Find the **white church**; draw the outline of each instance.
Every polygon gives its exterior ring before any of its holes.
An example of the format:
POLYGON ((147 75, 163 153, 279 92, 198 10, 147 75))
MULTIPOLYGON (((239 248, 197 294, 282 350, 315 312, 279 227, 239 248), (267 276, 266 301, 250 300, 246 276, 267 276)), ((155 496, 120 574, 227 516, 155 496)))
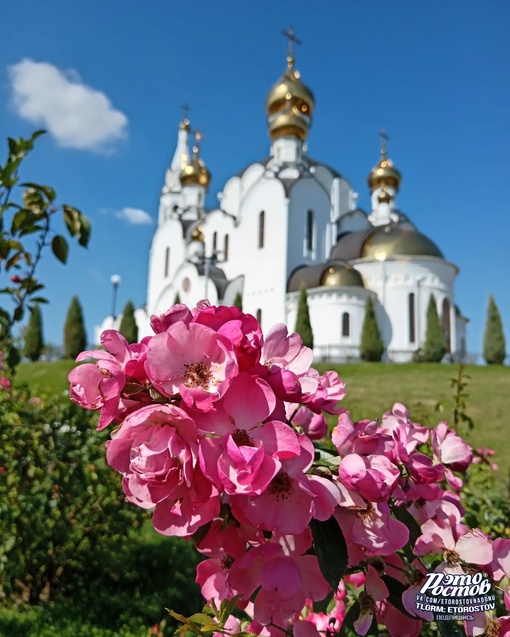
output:
MULTIPOLYGON (((136 312, 140 337, 151 333, 148 317, 165 312, 177 299, 189 306, 206 297, 213 304, 231 305, 239 293, 244 311, 258 317, 264 331, 281 321, 294 330, 300 286, 306 285, 316 360, 345 361, 358 359, 361 334, 367 298, 372 298, 385 348, 384 361, 409 362, 425 340, 427 308, 431 293, 435 297, 449 355, 462 360, 466 352, 466 320, 454 303, 454 283, 459 270, 428 237, 420 233, 412 221, 398 209, 397 198, 402 176, 388 157, 384 134, 379 160, 368 176, 372 207, 368 213, 357 206, 357 194, 349 182, 334 169, 309 157, 306 143, 315 108, 314 94, 302 81, 296 69, 291 36, 286 70, 266 96, 266 111, 270 142, 269 155, 232 176, 218 195, 219 205, 206 211, 205 200, 212 177, 200 155, 199 134, 193 136, 187 117, 179 125, 176 149, 162 189, 157 226, 149 255, 147 305, 136 312)), ((96 331, 119 326, 121 319, 109 316, 96 331)))

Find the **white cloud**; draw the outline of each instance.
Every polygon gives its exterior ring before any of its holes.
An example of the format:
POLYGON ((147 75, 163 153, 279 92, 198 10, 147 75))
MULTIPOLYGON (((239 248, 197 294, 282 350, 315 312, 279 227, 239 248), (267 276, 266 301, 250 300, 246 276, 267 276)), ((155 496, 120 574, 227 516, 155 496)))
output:
POLYGON ((18 115, 35 124, 44 126, 54 137, 59 145, 63 147, 100 152, 112 151, 115 142, 125 137, 128 120, 125 114, 114 109, 108 97, 103 93, 84 84, 75 70, 62 71, 55 66, 47 63, 25 59, 8 68, 13 94, 12 101, 18 115))
POLYGON ((148 213, 141 209, 126 207, 121 210, 116 212, 115 211, 115 216, 125 221, 129 224, 134 225, 146 225, 153 224, 153 219, 148 213))

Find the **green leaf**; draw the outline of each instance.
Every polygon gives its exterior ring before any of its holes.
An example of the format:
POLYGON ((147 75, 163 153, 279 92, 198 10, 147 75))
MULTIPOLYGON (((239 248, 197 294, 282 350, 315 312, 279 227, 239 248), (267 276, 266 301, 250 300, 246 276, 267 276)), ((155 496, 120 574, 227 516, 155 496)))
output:
POLYGON ((34 297, 30 299, 31 304, 32 303, 37 303, 46 304, 50 302, 45 298, 43 297, 34 297))
POLYGON ((389 593, 388 601, 403 614, 413 619, 417 618, 408 612, 405 608, 402 601, 402 595, 407 589, 407 587, 399 581, 392 577, 384 574, 381 578, 387 586, 389 593))
POLYGON ((14 216, 11 225, 11 234, 14 234, 22 227, 26 220, 29 213, 29 211, 25 209, 20 209, 14 216))
POLYGON ((71 236, 75 236, 80 230, 81 223, 80 222, 80 212, 75 208, 71 206, 67 205, 63 205, 64 220, 66 224, 68 230, 71 236))
POLYGON ((342 532, 335 518, 332 515, 328 520, 324 521, 313 519, 310 524, 312 532, 314 546, 322 574, 335 591, 347 568, 348 558, 347 546, 342 532))
POLYGON ((56 192, 52 187, 44 185, 34 183, 30 182, 26 182, 21 184, 22 187, 30 188, 43 193, 50 202, 54 201, 56 197, 56 192))
POLYGON ((454 621, 437 621, 436 623, 438 627, 439 633, 442 637, 466 637, 463 629, 454 621))
POLYGON ((79 240, 79 244, 84 247, 87 247, 90 238, 91 230, 91 225, 89 219, 85 215, 80 213, 80 223, 79 240))
POLYGON ((56 235, 52 241, 52 250, 57 259, 59 259, 64 265, 67 261, 68 255, 68 245, 65 239, 60 235, 56 235))

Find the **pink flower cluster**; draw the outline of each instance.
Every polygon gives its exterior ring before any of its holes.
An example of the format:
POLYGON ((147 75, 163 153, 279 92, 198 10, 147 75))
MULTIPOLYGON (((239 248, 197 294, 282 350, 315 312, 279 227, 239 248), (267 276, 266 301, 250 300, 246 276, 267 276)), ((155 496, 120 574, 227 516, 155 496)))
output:
MULTIPOLYGON (((311 367, 313 352, 283 325, 277 325, 264 336, 255 318, 233 307, 213 307, 203 301, 195 309, 177 304, 162 316, 150 319, 154 334, 131 346, 113 329, 102 333, 103 350, 83 352, 76 360, 82 363, 69 374, 71 398, 82 407, 100 411, 98 429, 117 424, 107 445, 107 462, 122 475, 124 491, 129 502, 153 511, 153 525, 161 534, 191 538, 205 558, 197 568, 197 580, 206 599, 215 602, 235 598, 252 619, 249 631, 275 635, 293 623, 296 637, 310 637, 338 632, 346 615, 345 590, 356 590, 360 614, 353 625, 358 635, 365 635, 374 621, 385 624, 392 637, 419 635, 422 619, 431 620, 431 613, 416 610, 415 596, 425 577, 422 555, 440 555, 443 569, 461 569, 464 563, 481 566, 495 578, 508 576, 509 542, 493 543, 480 531, 469 531, 462 521, 463 511, 458 494, 462 486, 461 474, 473 460, 470 447, 442 421, 433 431, 411 422, 405 408, 397 403, 379 424, 374 421, 354 422, 337 404, 344 396, 344 385, 333 371, 321 375, 311 367), (311 522, 320 526, 333 523, 346 545, 344 582, 325 580, 322 540, 310 530, 311 522), (322 441, 328 430, 325 413, 339 417, 330 444, 322 441), (314 612, 312 604, 329 597, 328 612, 314 612), (400 592, 397 602, 389 590, 396 587, 400 592)), ((238 622, 233 621, 231 631, 238 630, 238 622)))

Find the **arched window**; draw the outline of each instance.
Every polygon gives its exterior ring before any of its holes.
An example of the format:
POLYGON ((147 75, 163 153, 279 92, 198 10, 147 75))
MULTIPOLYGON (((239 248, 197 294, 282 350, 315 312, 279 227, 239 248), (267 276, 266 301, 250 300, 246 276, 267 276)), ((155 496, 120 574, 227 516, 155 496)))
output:
POLYGON ((306 251, 309 253, 313 252, 314 244, 314 213, 312 210, 308 210, 306 220, 306 251))
POLYGON ((348 337, 350 334, 350 317, 349 313, 346 312, 342 314, 342 337, 348 337))
POLYGON ((442 305, 442 329, 446 345, 446 349, 447 353, 451 353, 451 335, 450 312, 450 303, 448 299, 444 297, 442 305))
POLYGON ((258 245, 259 249, 264 247, 265 231, 265 211, 261 211, 259 214, 259 224, 258 241, 258 245))
POLYGON ((262 319, 262 311, 259 307, 256 312, 256 318, 259 323, 261 323, 262 319))
POLYGON ((217 250, 217 234, 216 230, 213 234, 213 252, 216 252, 217 250))
POLYGON ((224 239, 223 260, 226 261, 228 260, 229 246, 229 237, 227 233, 224 238, 224 239))
POLYGON ((409 332, 409 342, 414 343, 416 339, 416 332, 415 323, 416 319, 415 314, 415 293, 410 293, 408 297, 408 314, 409 328, 408 326, 409 332))
POLYGON ((164 274, 165 278, 168 277, 169 272, 170 258, 170 248, 166 247, 165 253, 165 257, 164 274))

